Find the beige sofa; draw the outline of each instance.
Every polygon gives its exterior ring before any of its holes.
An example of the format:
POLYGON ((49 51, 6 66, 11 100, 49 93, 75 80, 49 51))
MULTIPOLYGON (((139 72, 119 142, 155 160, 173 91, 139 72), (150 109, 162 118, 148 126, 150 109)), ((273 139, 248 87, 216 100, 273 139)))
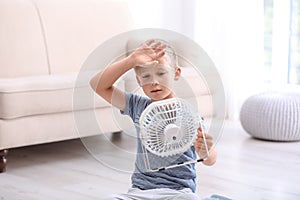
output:
MULTIPOLYGON (((76 138, 80 136, 76 129, 74 114, 85 115, 91 108, 87 105, 76 106, 76 111, 73 107, 73 98, 74 84, 81 66, 90 53, 100 44, 112 36, 128 30, 132 27, 129 9, 125 1, 115 0, 0 0, 0 104, 0 167, 2 172, 5 165, 5 150, 18 147, 76 138)), ((118 127, 114 125, 108 104, 99 99, 95 111, 99 115, 106 115, 104 119, 109 126, 109 131, 119 131, 118 127)), ((87 135, 95 133, 87 127, 87 135)), ((81 87, 89 87, 87 83, 82 83, 81 87)), ((124 52, 126 47, 124 44, 124 52)))
MULTIPOLYGON (((88 84, 89 78, 107 62, 109 51, 108 49, 103 56, 103 47, 99 55, 99 45, 113 36, 132 29, 133 25, 127 1, 117 0, 0 0, 0 102, 0 171, 5 171, 7 149, 89 136, 105 132, 113 132, 133 128, 129 124, 128 119, 121 118, 117 111, 93 93, 88 84)), ((177 92, 183 97, 197 103, 202 116, 209 118, 213 116, 212 95, 214 89, 208 89, 204 82, 191 67, 184 67, 182 71, 184 84, 180 83, 177 87, 177 92), (188 91, 193 88, 192 96, 188 91)), ((139 44, 140 40, 135 38, 133 33, 133 38, 126 40, 121 40, 117 44, 118 52, 125 53, 124 56, 139 44)), ((128 72, 117 85, 128 91, 136 91, 137 87, 133 72, 128 72)), ((180 48, 185 46, 179 43, 174 48, 180 48)), ((187 66, 189 64, 181 60, 181 64, 187 66)), ((194 52, 190 50, 190 55, 194 57, 194 52)), ((115 47, 111 46, 111 52, 115 47)))

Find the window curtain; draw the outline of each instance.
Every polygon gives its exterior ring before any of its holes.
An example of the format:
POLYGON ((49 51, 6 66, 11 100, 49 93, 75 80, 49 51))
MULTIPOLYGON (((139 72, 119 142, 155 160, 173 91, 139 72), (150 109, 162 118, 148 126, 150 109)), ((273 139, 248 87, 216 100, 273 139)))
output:
POLYGON ((264 66, 264 42, 263 38, 264 28, 264 20, 263 1, 259 0, 226 0, 228 1, 216 0, 207 1, 205 0, 198 0, 195 7, 195 28, 194 39, 203 47, 213 60, 221 75, 225 89, 227 106, 227 117, 230 119, 238 119, 240 109, 245 99, 254 94, 264 90, 263 86, 264 78, 261 72, 264 66))

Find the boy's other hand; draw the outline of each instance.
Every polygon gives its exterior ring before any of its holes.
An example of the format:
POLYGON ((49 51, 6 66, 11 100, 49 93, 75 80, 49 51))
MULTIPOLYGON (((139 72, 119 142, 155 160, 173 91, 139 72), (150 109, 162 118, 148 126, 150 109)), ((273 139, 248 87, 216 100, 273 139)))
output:
POLYGON ((202 157, 207 157, 208 152, 206 151, 209 151, 213 145, 213 137, 209 134, 204 132, 202 128, 200 126, 198 129, 197 137, 194 143, 194 146, 196 151, 199 156, 199 157, 204 158, 202 157), (205 143, 206 141, 206 145, 205 143))
POLYGON ((214 164, 215 164, 217 157, 217 152, 215 149, 211 149, 213 145, 213 139, 212 135, 209 134, 204 132, 204 130, 200 127, 199 126, 197 137, 194 143, 194 146, 197 153, 200 158, 206 158, 203 162, 204 165, 206 165, 210 166, 214 164), (206 146, 205 144, 206 141, 206 146))

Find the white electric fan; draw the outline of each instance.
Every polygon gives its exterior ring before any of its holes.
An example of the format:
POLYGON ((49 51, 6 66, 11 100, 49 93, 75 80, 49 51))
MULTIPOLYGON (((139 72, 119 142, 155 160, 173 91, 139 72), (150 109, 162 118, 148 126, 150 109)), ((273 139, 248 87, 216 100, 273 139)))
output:
MULTIPOLYGON (((142 144, 149 152, 163 158, 182 154, 188 150, 193 144, 198 133, 199 126, 202 126, 201 118, 187 102, 179 98, 172 98, 151 103, 142 113, 139 121, 140 123, 140 131, 142 144)), ((164 166, 157 170, 175 167, 181 165, 202 161, 205 159, 200 157, 200 159, 184 162, 177 163, 169 166, 164 166)), ((208 156, 208 149, 205 141, 206 152, 208 156)))

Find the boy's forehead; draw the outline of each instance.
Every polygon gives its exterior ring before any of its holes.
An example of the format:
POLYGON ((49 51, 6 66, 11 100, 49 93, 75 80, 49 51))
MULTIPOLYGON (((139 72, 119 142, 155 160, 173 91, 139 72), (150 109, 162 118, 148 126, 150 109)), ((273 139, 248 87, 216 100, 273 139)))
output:
POLYGON ((156 63, 151 65, 147 65, 139 66, 142 68, 146 68, 154 66, 159 67, 170 67, 172 66, 171 59, 170 60, 169 56, 164 55, 164 56, 156 60, 158 62, 156 63))
POLYGON ((168 70, 168 71, 172 69, 169 65, 166 65, 158 63, 158 64, 149 65, 140 67, 139 68, 138 72, 140 73, 151 72, 162 70, 168 70))

